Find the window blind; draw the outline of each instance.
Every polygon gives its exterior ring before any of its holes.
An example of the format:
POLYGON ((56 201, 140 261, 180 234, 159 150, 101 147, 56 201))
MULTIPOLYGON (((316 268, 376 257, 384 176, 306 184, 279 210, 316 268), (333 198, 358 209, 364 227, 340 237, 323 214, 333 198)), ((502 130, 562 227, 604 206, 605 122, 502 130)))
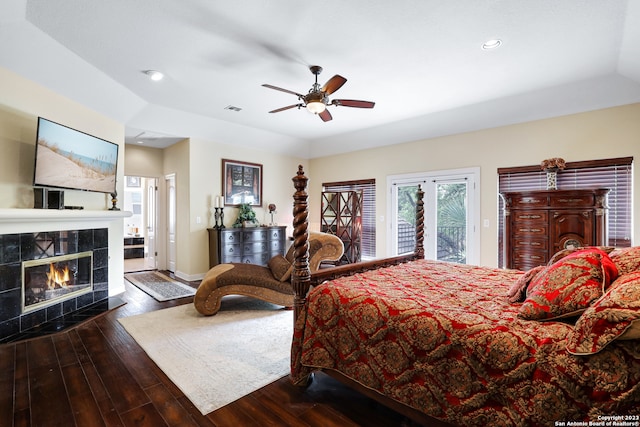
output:
MULTIPOLYGON (((633 157, 616 158, 576 162, 567 162, 565 170, 559 171, 557 175, 558 188, 565 189, 610 188, 607 199, 607 233, 609 246, 624 247, 631 247, 632 225, 632 191, 633 157)), ((499 193, 511 191, 537 190, 546 189, 546 173, 540 169, 539 165, 498 169, 499 193)), ((499 267, 504 267, 504 200, 499 196, 498 204, 499 250, 499 267)))
POLYGON ((363 257, 370 258, 375 258, 376 254, 376 222, 375 183, 375 179, 365 179, 367 180, 345 181, 341 182, 323 183, 323 191, 362 191, 363 195, 362 208, 361 253, 363 257))

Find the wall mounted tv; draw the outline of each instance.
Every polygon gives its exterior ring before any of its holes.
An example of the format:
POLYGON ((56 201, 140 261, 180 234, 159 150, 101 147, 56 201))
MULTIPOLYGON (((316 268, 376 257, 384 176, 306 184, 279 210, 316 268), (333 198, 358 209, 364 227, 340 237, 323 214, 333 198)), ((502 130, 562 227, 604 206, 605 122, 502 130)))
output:
POLYGON ((38 123, 35 156, 34 181, 34 187, 41 187, 67 189, 108 193, 116 192, 116 173, 119 145, 40 117, 38 123))

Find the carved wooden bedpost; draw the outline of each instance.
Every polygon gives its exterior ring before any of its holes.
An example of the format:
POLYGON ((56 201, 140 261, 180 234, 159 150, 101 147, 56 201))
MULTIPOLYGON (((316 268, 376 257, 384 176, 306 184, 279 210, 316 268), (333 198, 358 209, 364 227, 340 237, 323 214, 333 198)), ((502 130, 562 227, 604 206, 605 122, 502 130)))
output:
POLYGON ((295 293, 294 300, 294 319, 298 318, 306 302, 306 298, 310 285, 309 253, 308 234, 308 197, 307 188, 308 178, 304 175, 303 166, 299 164, 297 175, 292 178, 296 192, 294 193, 293 212, 294 262, 291 281, 295 293))
POLYGON ((416 206, 416 246, 414 251, 415 253, 415 259, 424 259, 424 202, 423 200, 424 196, 424 192, 419 184, 418 188, 416 206))

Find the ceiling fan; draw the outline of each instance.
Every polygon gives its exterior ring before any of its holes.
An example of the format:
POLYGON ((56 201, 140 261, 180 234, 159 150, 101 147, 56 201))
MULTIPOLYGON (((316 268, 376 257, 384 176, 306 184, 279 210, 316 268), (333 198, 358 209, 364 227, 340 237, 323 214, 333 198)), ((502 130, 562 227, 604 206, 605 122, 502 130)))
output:
POLYGON ((335 92, 345 84, 347 79, 339 75, 335 75, 330 79, 321 88, 318 82, 318 76, 322 71, 322 67, 315 65, 309 67, 310 71, 315 75, 315 82, 309 92, 305 95, 264 83, 262 86, 276 90, 292 94, 297 96, 300 103, 287 106, 270 111, 269 113, 275 113, 297 107, 298 109, 304 107, 311 112, 318 115, 325 122, 332 120, 332 116, 326 107, 330 105, 363 108, 374 108, 375 102, 357 100, 337 99, 329 100, 328 96, 335 92))

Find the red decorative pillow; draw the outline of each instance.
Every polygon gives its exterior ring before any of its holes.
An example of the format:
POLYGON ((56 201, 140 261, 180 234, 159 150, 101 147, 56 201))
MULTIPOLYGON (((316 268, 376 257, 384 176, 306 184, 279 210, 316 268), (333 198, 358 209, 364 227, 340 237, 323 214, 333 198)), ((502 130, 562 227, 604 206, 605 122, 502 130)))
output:
POLYGON ((596 300, 601 297, 608 286, 617 276, 617 269, 606 253, 596 248, 590 248, 571 253, 552 265, 547 267, 533 278, 527 289, 527 296, 519 311, 518 317, 530 320, 549 320, 581 314, 585 310, 596 300))
POLYGON ((600 351, 616 339, 640 339, 640 271, 622 275, 613 282, 608 292, 583 313, 576 323, 574 330, 567 338, 567 352, 578 355, 587 355, 596 353, 600 351))
POLYGON ((614 263, 617 267, 620 275, 640 271, 640 246, 633 247, 621 248, 616 249, 609 254, 614 263))
POLYGON ((527 271, 521 276, 518 279, 511 287, 507 294, 508 300, 511 304, 522 302, 526 299, 526 292, 529 284, 536 274, 540 272, 545 269, 545 266, 537 266, 527 271))
POLYGON ((268 261, 268 266, 273 274, 274 278, 282 282, 288 281, 291 277, 293 266, 284 256, 280 255, 276 255, 268 261))

